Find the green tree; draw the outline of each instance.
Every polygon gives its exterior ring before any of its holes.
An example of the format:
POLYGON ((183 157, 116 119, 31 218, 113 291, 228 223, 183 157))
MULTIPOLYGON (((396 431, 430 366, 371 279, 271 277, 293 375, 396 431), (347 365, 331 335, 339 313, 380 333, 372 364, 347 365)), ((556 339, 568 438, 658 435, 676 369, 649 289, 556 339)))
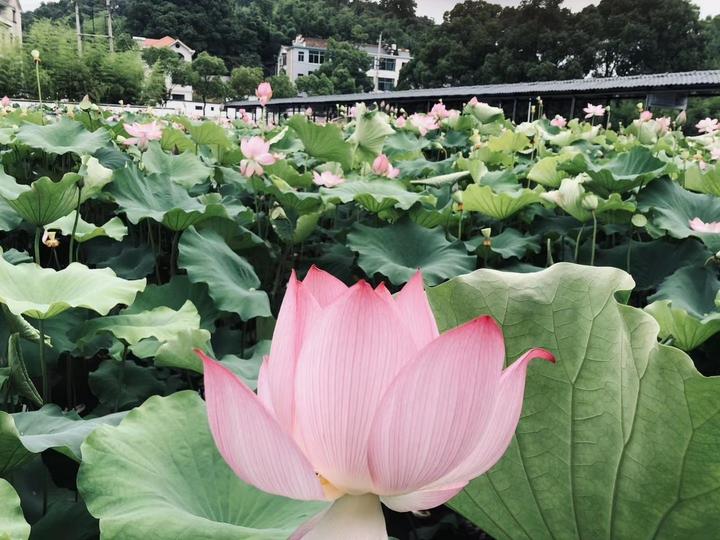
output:
POLYGON ((257 87, 263 81, 263 73, 262 68, 256 67, 240 66, 232 70, 229 84, 232 99, 244 99, 248 96, 252 95, 257 87))
POLYGON ((704 56, 707 68, 712 69, 716 69, 720 68, 720 14, 712 18, 708 17, 706 20, 702 21, 702 40, 705 44, 705 49, 704 56))
POLYGON ((142 102, 147 105, 162 105, 167 101, 168 95, 166 81, 166 74, 159 64, 155 64, 145 78, 142 90, 142 102))
POLYGON ((267 80, 271 85, 273 89, 273 98, 285 98, 297 96, 297 89, 295 85, 286 74, 280 74, 268 78, 267 80))
POLYGON ((388 11, 393 15, 402 18, 410 18, 415 16, 417 5, 416 0, 381 0, 380 4, 382 8, 388 11))
POLYGON ((208 99, 222 99, 226 97, 227 93, 227 86, 224 82, 221 77, 227 74, 227 69, 224 62, 221 58, 213 56, 208 53, 203 51, 193 60, 189 74, 188 81, 193 87, 194 92, 200 96, 203 103, 203 115, 205 115, 205 110, 208 99))
POLYGON ((373 89, 373 83, 367 74, 372 64, 372 59, 366 52, 359 49, 351 43, 329 39, 325 62, 316 72, 318 77, 324 75, 329 78, 336 92, 341 93, 349 93, 367 91, 373 89))
POLYGON ((334 85, 331 79, 325 74, 311 73, 297 79, 296 84, 298 91, 306 93, 308 95, 328 95, 336 93, 334 85))

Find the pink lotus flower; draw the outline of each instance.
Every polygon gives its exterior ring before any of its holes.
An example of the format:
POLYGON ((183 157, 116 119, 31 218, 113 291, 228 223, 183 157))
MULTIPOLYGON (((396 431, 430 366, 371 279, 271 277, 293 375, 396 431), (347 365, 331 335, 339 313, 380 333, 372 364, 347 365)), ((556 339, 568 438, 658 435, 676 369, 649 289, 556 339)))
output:
POLYGON ((356 118, 357 114, 357 106, 351 106, 348 112, 348 117, 353 119, 356 118))
POLYGON ((710 222, 706 223, 697 217, 689 221, 690 228, 695 231, 705 233, 720 233, 720 222, 710 222))
POLYGON ((246 124, 252 125, 254 122, 252 116, 243 108, 239 109, 238 108, 237 114, 242 122, 246 124))
POLYGON ((240 171, 243 176, 249 177, 253 175, 262 175, 264 172, 263 166, 271 165, 275 163, 276 159, 270 152, 270 143, 266 142, 262 137, 256 136, 252 136, 254 137, 242 139, 240 147, 242 153, 246 159, 241 160, 240 167, 240 171))
POLYGON ((8 96, 4 96, 0 101, 0 106, 4 107, 8 107, 10 106, 12 102, 10 98, 8 96))
POLYGON ((374 161, 372 165, 372 170, 374 174, 381 176, 385 176, 390 179, 395 178, 399 175, 400 172, 398 168, 393 167, 387 156, 384 154, 380 154, 374 161))
POLYGON ((431 108, 430 115, 435 117, 437 120, 441 120, 450 116, 450 114, 443 102, 438 102, 431 108))
POLYGON ((327 187, 334 187, 341 184, 345 182, 345 179, 329 171, 325 171, 321 173, 316 172, 318 171, 313 171, 313 182, 317 185, 327 187))
POLYGON ((476 106, 480 104, 479 99, 478 101, 477 97, 473 97, 468 101, 468 105, 472 106, 476 106))
POLYGON ((653 119, 653 114, 651 111, 645 110, 640 113, 639 120, 642 122, 647 122, 653 119))
POLYGON ((262 106, 264 106, 271 100, 273 92, 270 83, 266 82, 263 82, 258 85, 255 94, 262 106))
POLYGON ((593 105, 588 103, 587 107, 582 110, 586 113, 585 118, 588 119, 595 117, 601 117, 605 115, 606 109, 601 105, 593 105))
POLYGON ((711 159, 716 161, 720 160, 720 146, 714 146, 710 149, 711 159))
POLYGON ((405 116, 398 116, 395 121, 396 128, 397 127, 401 129, 405 127, 407 120, 405 116))
POLYGON ((720 128, 719 123, 717 119, 706 118, 700 121, 696 125, 696 127, 700 133, 715 134, 720 128))
POLYGON ((556 115, 550 122, 551 125, 559 128, 563 128, 566 127, 567 123, 567 119, 560 115, 556 115))
POLYGON ((144 124, 140 123, 127 123, 123 126, 125 130, 131 137, 125 140, 123 144, 130 145, 136 145, 142 150, 146 149, 150 141, 162 139, 163 127, 156 121, 144 124))
POLYGON ((363 280, 349 288, 330 275, 313 268, 301 283, 292 275, 281 307, 270 352, 260 368, 257 396, 225 366, 198 352, 203 361, 206 399, 210 428, 222 456, 241 479, 267 492, 302 500, 333 500, 331 507, 302 526, 291 538, 337 539, 378 539, 387 537, 380 502, 399 513, 437 507, 456 495, 470 480, 484 473, 502 457, 514 434, 521 413, 527 365, 532 358, 555 359, 544 349, 532 349, 504 370, 505 349, 502 332, 490 316, 479 317, 440 336, 418 272, 394 298, 382 284, 376 290, 363 280))
POLYGON ((439 125, 437 124, 436 120, 433 116, 422 114, 416 113, 410 116, 409 120, 412 126, 416 128, 423 137, 430 131, 434 130, 439 129, 439 125))
POLYGON ((656 126, 658 133, 662 135, 666 133, 670 130, 672 121, 669 117, 660 117, 655 120, 656 126))
POLYGON ((307 107, 305 111, 304 112, 305 116, 311 117, 313 114, 313 110, 311 107, 307 107))

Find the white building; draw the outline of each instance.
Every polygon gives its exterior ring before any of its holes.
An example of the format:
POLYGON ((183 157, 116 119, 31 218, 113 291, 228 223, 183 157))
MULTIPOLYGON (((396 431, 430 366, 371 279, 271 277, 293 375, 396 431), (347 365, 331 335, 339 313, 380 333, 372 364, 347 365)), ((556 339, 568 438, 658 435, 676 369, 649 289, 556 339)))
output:
MULTIPOLYGON (((141 48, 168 48, 176 53, 186 62, 192 62, 195 51, 180 40, 169 36, 158 39, 154 39, 142 37, 132 37, 139 44, 141 48)), ((193 101, 193 86, 173 84, 171 77, 169 75, 166 79, 166 86, 170 100, 177 101, 193 101)))
POLYGON ((12 44, 18 44, 22 43, 22 9, 18 0, 0 0, 0 47, 12 44))
MULTIPOLYGON (((277 74, 285 73, 293 81, 317 70, 326 59, 327 45, 327 40, 316 38, 308 38, 299 34, 290 46, 281 46, 278 58, 277 74)), ((382 47, 378 56, 378 45, 362 45, 358 47, 367 53, 373 60, 373 66, 367 73, 370 78, 374 80, 377 75, 377 90, 381 91, 392 90, 398 85, 401 68, 411 60, 410 51, 393 46, 389 48, 382 47)))

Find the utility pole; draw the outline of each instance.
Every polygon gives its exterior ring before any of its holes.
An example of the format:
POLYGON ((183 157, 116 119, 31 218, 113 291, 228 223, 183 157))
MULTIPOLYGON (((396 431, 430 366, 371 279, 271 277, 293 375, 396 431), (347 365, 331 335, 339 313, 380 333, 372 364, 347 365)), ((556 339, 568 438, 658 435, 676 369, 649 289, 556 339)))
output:
POLYGON ((379 93, 379 75, 380 59, 382 43, 382 34, 381 32, 378 40, 378 44, 377 53, 375 59, 375 66, 374 87, 374 91, 379 93))
POLYGON ((109 49, 111 53, 114 53, 114 42, 112 22, 111 5, 111 0, 106 0, 107 16, 107 27, 109 43, 109 49))
POLYGON ((83 53, 82 48, 82 31, 80 21, 80 17, 79 0, 75 0, 75 20, 77 39, 77 43, 78 53, 81 57, 83 53))

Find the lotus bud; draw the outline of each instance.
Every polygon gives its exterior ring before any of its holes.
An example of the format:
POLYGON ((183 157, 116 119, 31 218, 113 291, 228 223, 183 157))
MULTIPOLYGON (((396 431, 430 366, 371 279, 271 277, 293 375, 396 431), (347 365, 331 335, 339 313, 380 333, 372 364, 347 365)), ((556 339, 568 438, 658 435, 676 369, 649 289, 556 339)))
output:
POLYGON ((92 104, 88 95, 86 94, 78 105, 78 106, 81 110, 86 111, 90 110, 92 104))
POLYGON ((595 211, 598 207, 599 203, 599 200, 597 196, 593 194, 589 194, 584 197, 582 201, 582 207, 587 210, 591 211, 595 211))
POLYGON ((472 144, 476 147, 480 146, 481 144, 481 138, 478 130, 473 128, 473 132, 469 139, 472 144))
POLYGON ((638 102, 636 105, 636 107, 638 110, 639 111, 643 111, 644 109, 644 103, 642 102, 638 102))
POLYGON ((685 125, 687 121, 687 115, 685 110, 682 110, 677 116, 675 120, 675 124, 679 126, 685 125))
POLYGON ((490 239, 492 234, 492 230, 490 227, 486 227, 486 228, 481 229, 481 233, 485 239, 490 239))
POLYGON ((644 215, 640 214, 636 214, 632 216, 631 221, 634 226, 639 228, 643 228, 647 225, 648 221, 646 217, 644 215))
POLYGON ((39 62, 40 60, 40 54, 39 50, 35 49, 34 48, 31 52, 31 55, 33 59, 35 62, 39 62))
POLYGON ((452 198, 456 203, 461 204, 463 203, 463 192, 458 190, 459 191, 455 191, 452 195, 452 198))
POLYGON ((48 231, 46 230, 42 237, 42 243, 46 246, 53 249, 58 247, 60 243, 58 239, 56 239, 56 231, 48 231))

